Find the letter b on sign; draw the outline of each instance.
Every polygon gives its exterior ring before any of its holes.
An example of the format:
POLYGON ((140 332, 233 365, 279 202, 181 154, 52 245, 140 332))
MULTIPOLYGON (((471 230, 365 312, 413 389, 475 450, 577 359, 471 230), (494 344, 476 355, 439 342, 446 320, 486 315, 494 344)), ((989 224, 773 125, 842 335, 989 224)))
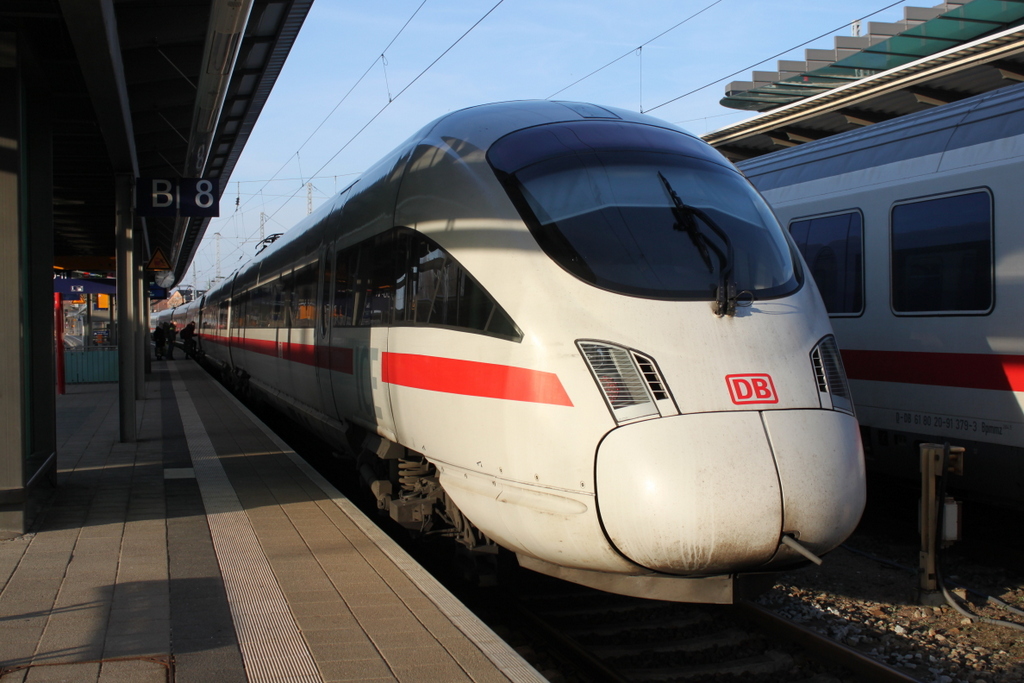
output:
POLYGON ((219 217, 219 186, 216 179, 200 178, 154 178, 147 177, 136 179, 136 212, 141 216, 219 217))
POLYGON ((771 377, 767 374, 737 374, 725 376, 732 401, 736 405, 759 404, 773 404, 778 403, 778 397, 771 377))
MULTIPOLYGON (((152 206, 157 209, 162 209, 173 206, 176 198, 175 188, 169 179, 151 179, 152 206)), ((148 190, 140 188, 140 192, 148 190)))

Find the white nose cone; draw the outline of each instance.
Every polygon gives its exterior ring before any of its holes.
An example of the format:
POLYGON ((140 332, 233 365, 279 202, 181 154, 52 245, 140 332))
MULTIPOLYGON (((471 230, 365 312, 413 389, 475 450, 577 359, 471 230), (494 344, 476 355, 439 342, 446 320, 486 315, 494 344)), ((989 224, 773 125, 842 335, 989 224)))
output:
POLYGON ((615 547, 630 560, 654 571, 684 575, 714 574, 754 568, 767 562, 778 548, 783 516, 782 498, 776 466, 758 411, 684 415, 635 423, 612 431, 600 445, 597 458, 597 502, 604 528, 615 547))

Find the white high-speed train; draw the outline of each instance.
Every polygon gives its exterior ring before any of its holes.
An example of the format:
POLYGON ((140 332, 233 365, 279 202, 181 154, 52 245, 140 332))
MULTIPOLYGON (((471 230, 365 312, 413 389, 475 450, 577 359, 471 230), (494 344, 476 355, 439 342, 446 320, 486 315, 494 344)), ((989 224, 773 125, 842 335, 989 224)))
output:
POLYGON ((675 600, 730 602, 739 576, 776 571, 837 547, 857 525, 865 500, 862 448, 843 370, 824 306, 796 251, 757 192, 722 156, 694 136, 648 116, 586 104, 541 101, 487 105, 451 113, 430 124, 198 302, 170 313, 179 324, 199 319, 201 352, 238 387, 257 392, 334 442, 349 444, 381 508, 404 525, 423 530, 445 528, 469 547, 507 547, 526 568, 614 592, 675 600))
POLYGON ((967 447, 964 476, 950 480, 973 494, 1017 505, 1024 504, 1024 234, 1024 86, 1017 85, 744 162, 738 166, 760 190, 801 249, 828 308, 849 377, 858 417, 864 427, 869 470, 917 476, 919 442, 946 442, 967 447))

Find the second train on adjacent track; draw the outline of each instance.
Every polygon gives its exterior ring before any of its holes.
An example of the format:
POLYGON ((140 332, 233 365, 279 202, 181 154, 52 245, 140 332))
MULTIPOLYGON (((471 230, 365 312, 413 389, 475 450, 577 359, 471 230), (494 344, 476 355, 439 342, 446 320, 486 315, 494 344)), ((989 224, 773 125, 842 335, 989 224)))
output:
POLYGON ((964 475, 949 482, 977 498, 1024 507, 1024 231, 1020 228, 1024 213, 1024 86, 1016 85, 743 162, 739 166, 763 194, 800 247, 828 307, 849 376, 858 417, 865 428, 869 470, 917 478, 919 467, 917 444, 947 441, 967 448, 964 475))

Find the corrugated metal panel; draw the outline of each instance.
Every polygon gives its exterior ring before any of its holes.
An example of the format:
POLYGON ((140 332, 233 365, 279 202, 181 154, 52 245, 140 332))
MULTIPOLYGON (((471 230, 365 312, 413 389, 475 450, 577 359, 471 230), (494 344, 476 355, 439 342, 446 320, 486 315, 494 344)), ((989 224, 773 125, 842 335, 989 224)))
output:
POLYGON ((926 156, 1024 133, 1024 84, 1018 84, 929 110, 899 118, 739 163, 737 167, 763 192, 778 188, 904 160, 926 156))
POLYGON ((118 381, 118 348, 95 347, 82 350, 65 350, 65 382, 70 383, 81 383, 114 382, 118 381))

